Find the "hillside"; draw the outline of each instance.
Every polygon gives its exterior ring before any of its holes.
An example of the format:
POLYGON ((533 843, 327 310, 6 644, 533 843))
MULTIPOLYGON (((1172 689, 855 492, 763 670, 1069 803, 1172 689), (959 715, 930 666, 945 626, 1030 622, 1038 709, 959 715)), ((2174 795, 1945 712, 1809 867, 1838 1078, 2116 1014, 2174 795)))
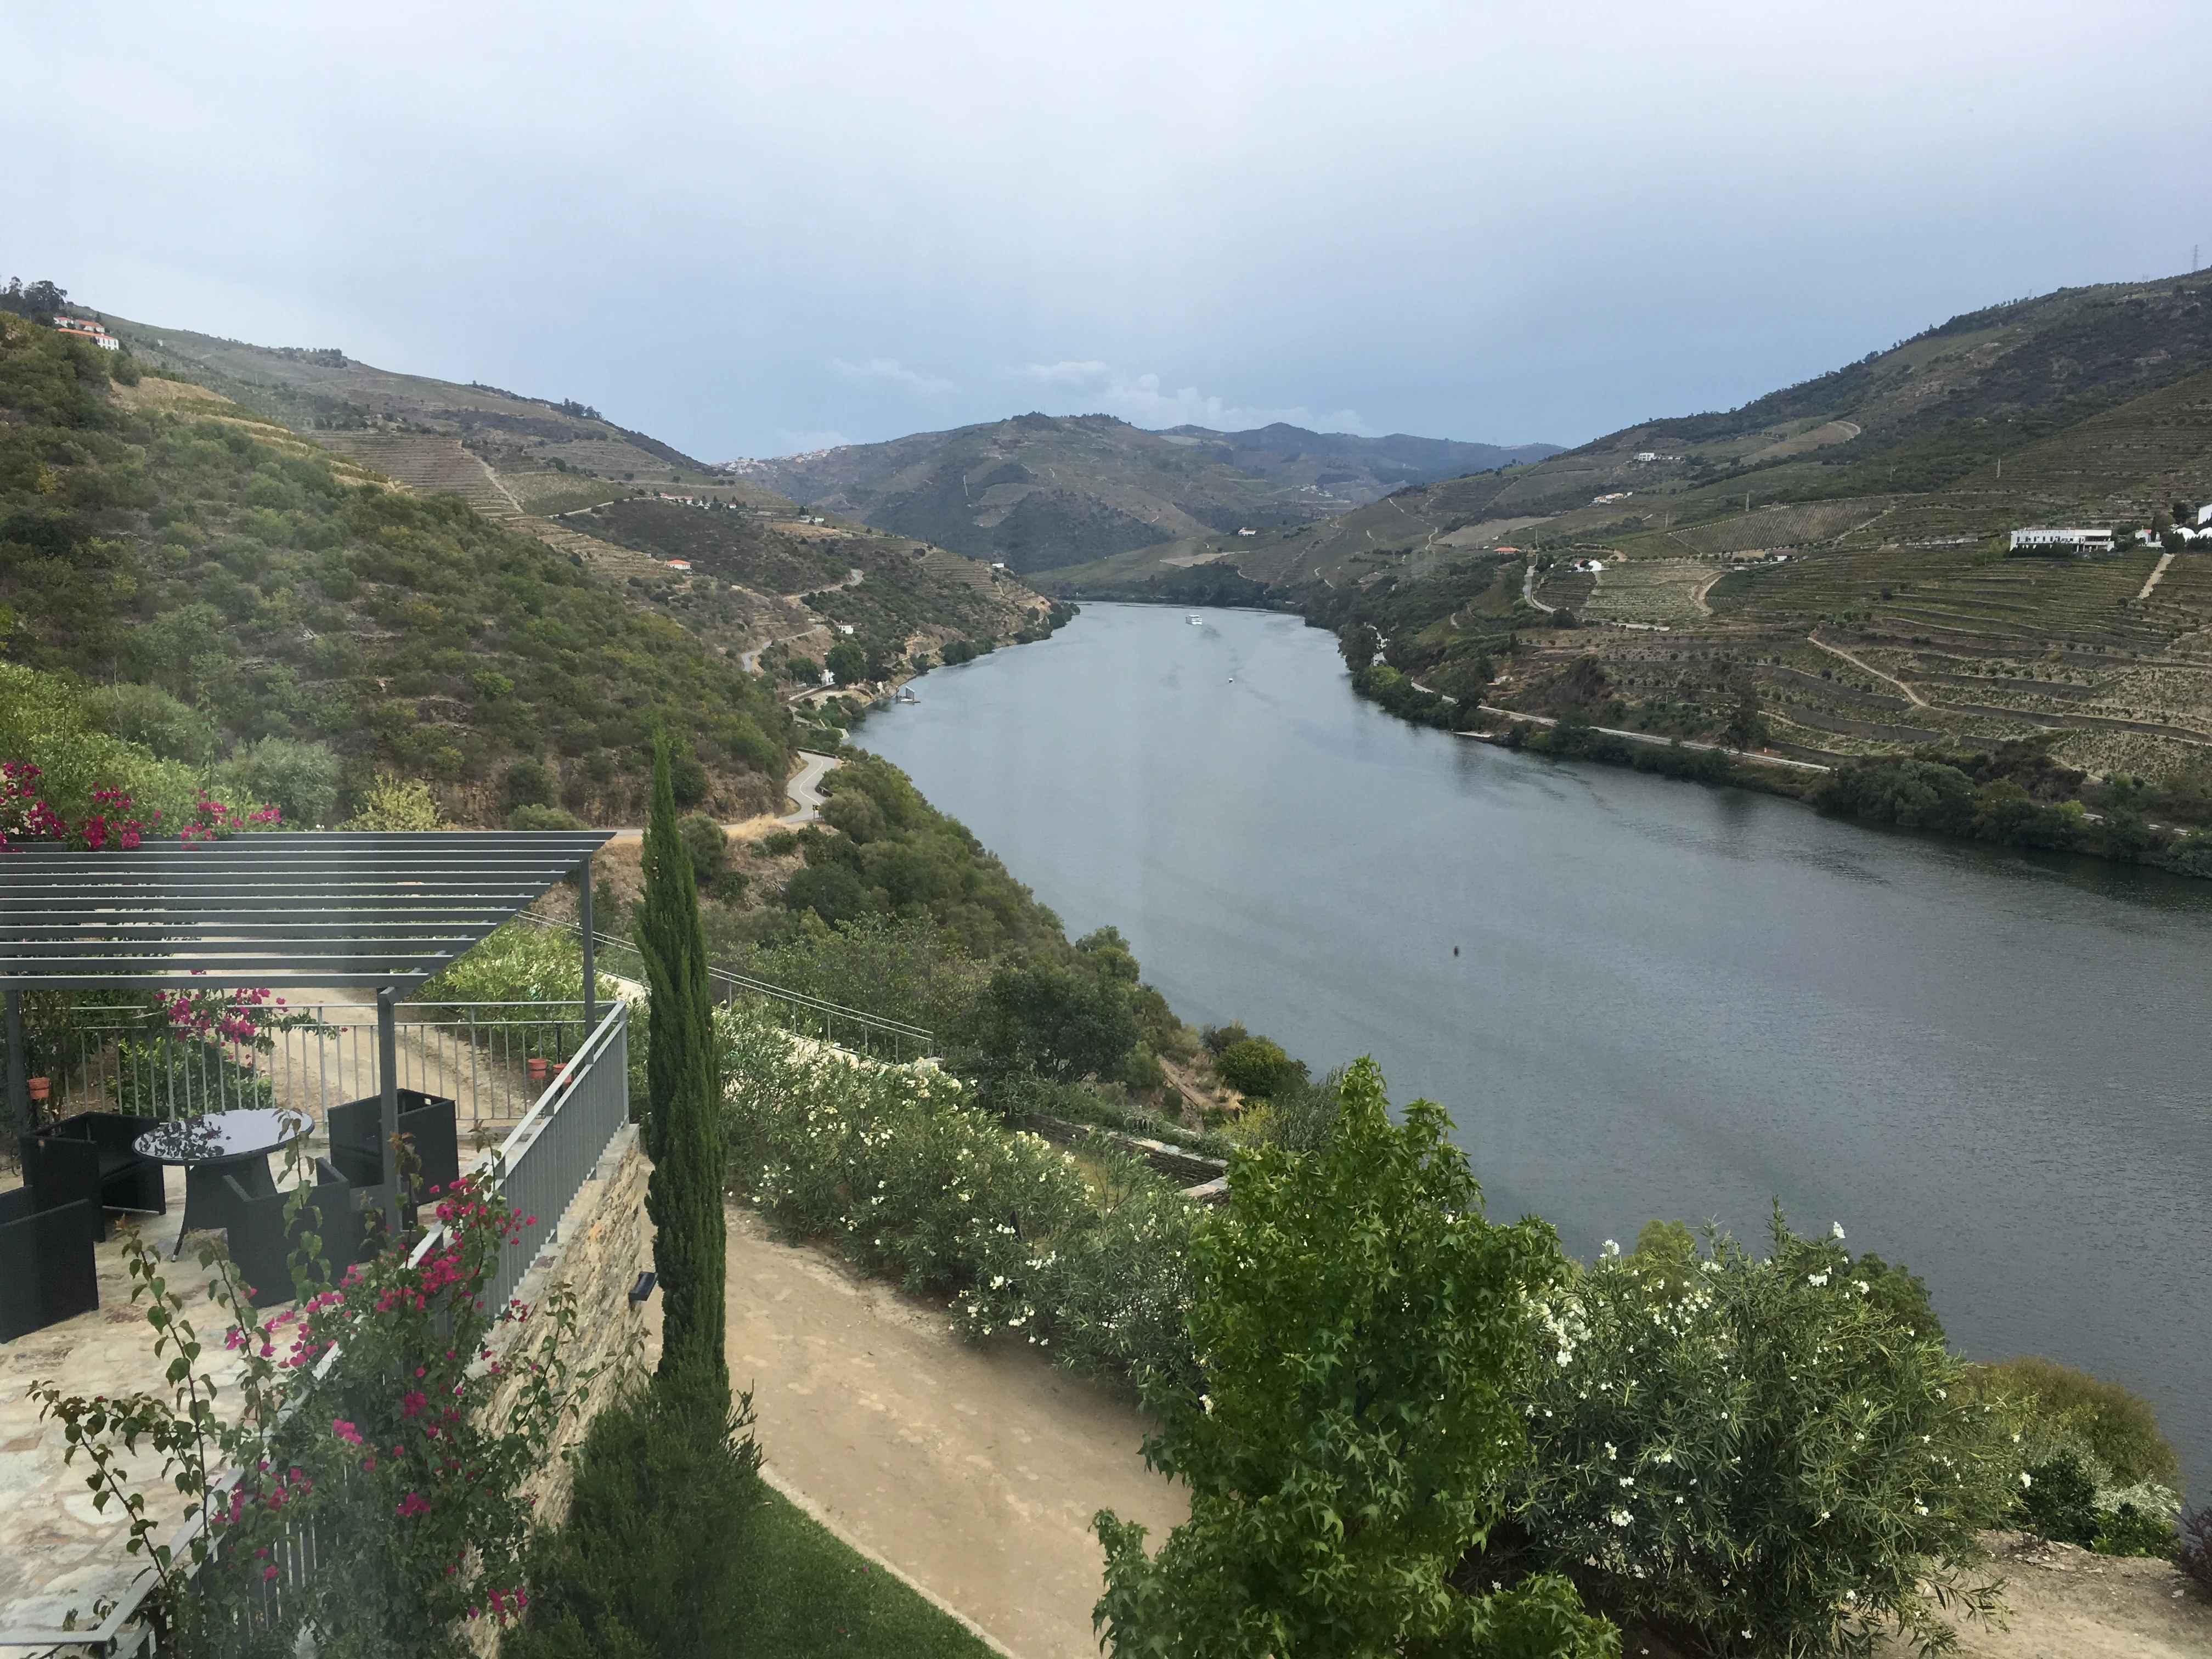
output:
POLYGON ((380 369, 333 349, 270 348, 109 316, 105 319, 137 361, 202 386, 419 495, 456 495, 485 520, 539 541, 613 584, 630 605, 675 621, 715 653, 750 664, 789 643, 820 655, 836 622, 854 622, 849 602, 834 620, 803 596, 846 581, 860 568, 885 601, 866 608, 871 659, 885 665, 957 641, 1008 641, 1038 625, 1048 605, 1029 588, 941 551, 933 556, 903 540, 876 546, 857 526, 815 524, 790 499, 757 483, 718 474, 651 436, 615 425, 583 404, 380 369), (671 559, 692 563, 690 573, 671 568, 671 559))
POLYGON ((1560 446, 1536 443, 1510 447, 1425 438, 1397 434, 1375 439, 1341 433, 1322 434, 1278 422, 1265 428, 1231 433, 1194 426, 1173 428, 1158 434, 1276 485, 1311 490, 1348 507, 1365 505, 1404 487, 1538 460, 1560 452, 1560 446))
POLYGON ((768 486, 825 511, 924 539, 979 559, 1002 561, 1016 572, 1032 574, 1193 535, 1233 533, 1241 527, 1304 524, 1343 507, 1315 488, 1259 479, 1218 459, 1200 441, 1154 434, 1109 416, 1052 417, 1032 413, 996 422, 775 459, 729 462, 730 477, 768 486))
POLYGON ((2212 280, 2184 279, 2063 291, 1966 314, 1844 368, 1728 411, 1645 422, 1541 461, 1412 487, 1340 516, 1234 541, 1197 541, 1053 572, 1039 584, 1061 595, 1194 600, 1200 586, 1245 601, 1297 606, 1328 626, 1365 619, 1392 637, 1392 659, 1419 675, 1486 662, 1505 676, 1489 699, 1542 709, 1565 700, 1612 723, 1695 738, 1717 736, 1750 686, 1782 751, 1815 760, 2042 736, 2057 759, 2087 771, 2194 776, 2212 761, 2212 544, 2083 560, 2008 558, 2004 532, 2027 524, 2079 521, 2153 527, 2212 498, 2212 280))
POLYGON ((142 374, 134 359, 100 353, 29 323, 0 320, 0 617, 7 659, 95 687, 107 730, 191 766, 228 766, 242 787, 293 798, 294 816, 343 817, 380 770, 431 780, 447 814, 463 822, 501 822, 514 801, 516 763, 539 760, 525 794, 602 822, 636 821, 654 732, 689 735, 685 793, 732 814, 762 811, 780 799, 791 720, 765 684, 675 622, 632 604, 579 560, 487 520, 453 496, 419 497, 204 387, 142 374))

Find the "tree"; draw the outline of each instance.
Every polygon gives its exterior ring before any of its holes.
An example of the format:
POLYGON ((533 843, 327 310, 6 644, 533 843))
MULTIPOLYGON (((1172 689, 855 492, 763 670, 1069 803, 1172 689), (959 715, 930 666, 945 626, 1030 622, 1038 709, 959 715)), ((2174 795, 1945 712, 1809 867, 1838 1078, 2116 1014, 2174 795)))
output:
POLYGON ((1355 672, 1371 665, 1382 646, 1381 636, 1371 625, 1363 623, 1354 623, 1346 626, 1340 633, 1340 648, 1346 666, 1355 672))
POLYGON ((831 647, 825 658, 825 665, 841 686, 854 684, 866 678, 868 665, 866 651, 851 639, 844 639, 831 647))
POLYGON ((1141 1034, 1121 981, 1048 962, 1000 966, 988 982, 978 1012, 978 1048, 997 1072, 1031 1072, 1055 1081, 1074 1081, 1091 1074, 1109 1075, 1141 1034))
POLYGON ((1767 727, 1757 688, 1749 679, 1738 682, 1735 706, 1723 735, 1727 746, 1741 750, 1762 747, 1766 741, 1767 727))
POLYGON ((437 803, 427 783, 418 779, 404 779, 379 774, 371 783, 361 810, 341 827, 349 830, 385 831, 429 831, 443 827, 437 803))
POLYGON ((678 827, 667 744, 656 741, 652 801, 643 848, 644 890, 639 915, 638 947, 645 961, 648 988, 647 1150, 653 1163, 646 1200, 655 1229, 654 1255, 664 1307, 659 1376, 709 1378, 726 1403, 729 1383, 724 1347, 726 1254, 724 1154, 712 1014, 691 855, 678 827))
POLYGON ((1148 1464, 1189 1484, 1192 1516, 1148 1558, 1142 1528, 1103 1510, 1093 1522, 1108 1554, 1107 1588, 1094 1613, 1117 1659, 1330 1659, 1388 1654, 1599 1655, 1618 1651, 1611 1628, 1586 1616, 1565 1580, 1542 1577, 1491 1595, 1468 1595, 1453 1578, 1502 1514, 1504 1481, 1520 1457, 1523 1432, 1506 1388, 1527 1360, 1523 1298, 1547 1288, 1564 1268, 1554 1235, 1541 1221, 1493 1226, 1441 1108, 1417 1100, 1392 1124, 1378 1067, 1364 1058, 1346 1073, 1336 1131, 1318 1151, 1264 1147, 1232 1163, 1228 1210, 1201 1223, 1189 1254, 1194 1297, 1188 1323, 1203 1383, 1155 1380, 1145 1389, 1160 1428, 1144 1445, 1148 1464))

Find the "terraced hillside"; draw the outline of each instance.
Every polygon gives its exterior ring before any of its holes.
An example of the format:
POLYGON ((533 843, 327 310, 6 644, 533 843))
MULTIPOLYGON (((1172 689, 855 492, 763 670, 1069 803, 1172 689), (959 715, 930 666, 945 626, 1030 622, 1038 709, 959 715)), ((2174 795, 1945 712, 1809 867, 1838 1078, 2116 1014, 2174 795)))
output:
MULTIPOLYGON (((1492 700, 1540 709, 1565 696, 1614 723, 1706 738, 1725 731, 1750 688, 1781 750, 1816 760, 2041 736, 2054 757, 2089 772, 2212 777, 2212 542, 2185 544, 2168 527, 2212 496, 2212 277, 2066 291, 1955 319, 1892 349, 1733 410, 1644 423, 1534 464, 1411 488, 1336 519, 1206 546, 1209 568, 1329 626, 1367 619, 1394 641, 1395 662, 1425 676, 1480 659, 1504 674, 1492 700), (2165 542, 2090 560, 2008 558, 2004 532, 2035 522, 2089 522, 2162 532, 2165 542), (1425 584, 1455 594, 1480 574, 1489 597, 1443 611, 1418 597, 1425 584), (1527 582, 1484 574, 1503 563, 1527 582)), ((1158 555, 1130 554, 1040 577, 1048 592, 1168 599, 1184 576, 1158 555)))

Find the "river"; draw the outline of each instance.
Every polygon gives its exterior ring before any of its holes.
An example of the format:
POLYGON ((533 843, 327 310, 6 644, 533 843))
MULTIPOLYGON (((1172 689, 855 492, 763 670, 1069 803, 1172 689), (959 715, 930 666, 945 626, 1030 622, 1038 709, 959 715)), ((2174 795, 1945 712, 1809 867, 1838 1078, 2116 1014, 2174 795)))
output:
POLYGON ((1842 1224, 1850 1243, 1923 1274, 1954 1344, 1977 1358, 2036 1352, 2124 1382, 2152 1398, 2198 1495, 2212 1487, 2212 884, 2087 860, 2021 855, 1832 822, 1791 801, 1515 753, 1396 721, 1353 696, 1330 637, 1290 616, 1095 605, 1055 636, 925 677, 917 704, 879 711, 855 734, 975 832, 1078 933, 1113 923, 1180 1014, 1194 1024, 1242 1019, 1320 1071, 1371 1053, 1401 1101, 1425 1095, 1447 1106, 1495 1216, 1540 1213, 1585 1257, 1656 1216, 1718 1221, 1741 1238, 1760 1238, 1774 1198, 1803 1232, 1842 1224))

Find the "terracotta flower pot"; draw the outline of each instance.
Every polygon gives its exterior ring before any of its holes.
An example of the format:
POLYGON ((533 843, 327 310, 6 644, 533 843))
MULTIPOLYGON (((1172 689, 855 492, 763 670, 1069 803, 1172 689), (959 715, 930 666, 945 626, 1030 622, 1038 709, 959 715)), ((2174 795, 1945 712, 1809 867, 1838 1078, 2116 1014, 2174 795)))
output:
POLYGON ((50 1079, 43 1076, 27 1079, 29 1098, 33 1103, 45 1103, 50 1097, 50 1079))
POLYGON ((529 1079, 534 1083, 543 1083, 547 1077, 548 1061, 543 1057, 532 1056, 527 1059, 526 1066, 529 1079))

